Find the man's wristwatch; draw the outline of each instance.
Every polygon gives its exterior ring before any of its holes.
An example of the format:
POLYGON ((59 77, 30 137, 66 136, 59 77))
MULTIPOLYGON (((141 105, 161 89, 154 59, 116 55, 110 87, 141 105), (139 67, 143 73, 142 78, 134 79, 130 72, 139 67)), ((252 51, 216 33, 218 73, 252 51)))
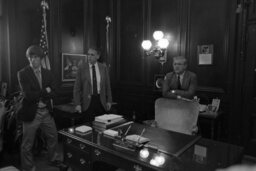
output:
POLYGON ((172 90, 171 93, 174 94, 175 92, 175 90, 172 90))

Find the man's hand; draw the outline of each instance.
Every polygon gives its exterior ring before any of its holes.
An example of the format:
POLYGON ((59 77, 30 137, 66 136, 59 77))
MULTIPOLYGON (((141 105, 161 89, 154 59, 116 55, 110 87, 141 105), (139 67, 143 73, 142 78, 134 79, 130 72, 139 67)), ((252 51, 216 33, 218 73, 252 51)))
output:
POLYGON ((51 88, 50 87, 46 87, 47 94, 48 93, 52 92, 51 91, 51 88))
POLYGON ((81 105, 77 105, 75 108, 75 111, 79 113, 81 113, 82 112, 81 107, 81 105))
POLYGON ((113 105, 109 102, 107 102, 106 106, 107 104, 107 110, 108 112, 111 108, 111 105, 113 105))

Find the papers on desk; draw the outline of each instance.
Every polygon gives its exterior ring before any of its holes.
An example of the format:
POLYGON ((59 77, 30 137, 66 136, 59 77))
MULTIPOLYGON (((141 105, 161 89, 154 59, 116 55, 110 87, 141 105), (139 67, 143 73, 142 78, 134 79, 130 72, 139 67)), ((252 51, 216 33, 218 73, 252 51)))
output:
POLYGON ((134 135, 129 135, 125 137, 126 140, 134 143, 144 144, 150 141, 148 138, 140 136, 141 135, 137 135, 133 134, 134 135))
POLYGON ((85 135, 91 132, 92 132, 92 128, 88 126, 84 125, 80 126, 75 128, 75 132, 81 135, 85 135))
POLYGON ((206 111, 207 107, 207 105, 201 104, 199 104, 199 112, 203 112, 206 111))
POLYGON ((103 131, 103 134, 106 135, 111 136, 109 137, 114 137, 118 136, 118 132, 110 129, 103 131))
POLYGON ((103 123, 112 123, 117 122, 123 119, 123 116, 114 114, 106 114, 99 116, 95 117, 95 121, 103 123))

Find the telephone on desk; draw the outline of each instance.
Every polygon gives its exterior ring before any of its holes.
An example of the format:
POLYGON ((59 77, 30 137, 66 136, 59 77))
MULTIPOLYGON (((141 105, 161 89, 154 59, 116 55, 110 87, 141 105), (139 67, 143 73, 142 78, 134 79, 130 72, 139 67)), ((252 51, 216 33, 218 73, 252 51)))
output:
POLYGON ((215 98, 217 99, 212 99, 212 103, 207 105, 201 104, 199 105, 199 109, 200 113, 204 112, 217 113, 219 109, 220 101, 220 99, 219 99, 215 98))

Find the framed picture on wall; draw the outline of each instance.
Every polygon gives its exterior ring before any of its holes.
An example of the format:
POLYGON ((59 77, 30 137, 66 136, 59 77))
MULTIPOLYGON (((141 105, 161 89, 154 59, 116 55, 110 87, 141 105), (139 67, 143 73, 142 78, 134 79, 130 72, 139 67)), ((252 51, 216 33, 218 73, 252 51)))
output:
POLYGON ((85 62, 87 62, 87 56, 84 54, 78 54, 62 53, 62 81, 75 81, 76 76, 79 65, 80 65, 85 62))
POLYGON ((213 63, 213 45, 198 45, 197 52, 198 50, 198 65, 212 65, 213 63))

